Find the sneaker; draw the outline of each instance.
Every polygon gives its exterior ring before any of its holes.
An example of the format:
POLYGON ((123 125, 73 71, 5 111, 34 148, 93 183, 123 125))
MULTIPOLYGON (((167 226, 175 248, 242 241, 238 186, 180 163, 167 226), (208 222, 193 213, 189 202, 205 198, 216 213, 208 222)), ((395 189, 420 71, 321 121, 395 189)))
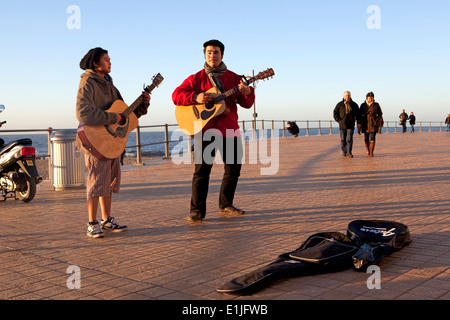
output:
POLYGON ((100 228, 106 231, 118 232, 122 232, 127 230, 127 226, 119 225, 115 218, 114 217, 110 217, 106 220, 102 220, 101 223, 100 228))
POLYGON ((91 223, 88 223, 87 234, 87 236, 94 238, 97 238, 104 237, 104 234, 100 227, 100 224, 97 222, 99 221, 95 221, 91 223))

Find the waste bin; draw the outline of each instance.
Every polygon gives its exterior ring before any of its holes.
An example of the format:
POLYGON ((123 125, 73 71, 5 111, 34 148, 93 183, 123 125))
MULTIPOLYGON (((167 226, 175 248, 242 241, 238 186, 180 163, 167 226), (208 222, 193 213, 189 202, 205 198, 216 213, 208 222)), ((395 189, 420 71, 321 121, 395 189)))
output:
POLYGON ((81 188, 85 186, 85 171, 84 156, 82 151, 74 146, 75 145, 77 130, 67 129, 69 130, 59 130, 52 133, 50 138, 51 144, 51 153, 52 186, 54 190, 63 190, 73 188, 81 188))

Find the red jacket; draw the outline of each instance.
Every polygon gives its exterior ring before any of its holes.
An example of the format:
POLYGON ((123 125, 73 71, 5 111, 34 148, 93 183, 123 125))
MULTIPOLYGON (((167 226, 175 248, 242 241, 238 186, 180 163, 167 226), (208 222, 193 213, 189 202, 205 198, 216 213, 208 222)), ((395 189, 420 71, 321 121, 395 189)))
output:
MULTIPOLYGON (((176 88, 172 95, 173 103, 178 106, 183 105, 187 106, 190 105, 199 104, 193 98, 194 94, 205 92, 212 87, 209 81, 209 79, 204 69, 193 75, 189 76, 180 86, 176 88)), ((213 128, 219 129, 223 136, 226 136, 226 130, 231 129, 235 130, 239 129, 237 109, 237 104, 238 104, 247 109, 251 108, 255 100, 254 88, 250 87, 251 91, 249 95, 245 96, 239 91, 228 97, 225 101, 226 106, 231 110, 227 117, 219 117, 213 126, 213 128)), ((241 77, 231 71, 227 70, 223 75, 219 77, 226 91, 227 91, 235 87, 239 84, 241 77)))

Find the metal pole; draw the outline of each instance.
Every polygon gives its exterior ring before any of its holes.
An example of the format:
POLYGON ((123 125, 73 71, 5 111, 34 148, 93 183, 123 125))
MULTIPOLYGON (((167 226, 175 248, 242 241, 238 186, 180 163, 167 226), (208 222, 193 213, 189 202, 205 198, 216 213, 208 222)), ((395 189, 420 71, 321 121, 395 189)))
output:
POLYGON ((53 164, 52 166, 53 158, 52 154, 51 135, 53 131, 53 130, 50 126, 47 130, 48 136, 48 152, 49 156, 48 165, 49 173, 49 177, 51 184, 52 188, 53 186, 53 164))
MULTIPOLYGON (((253 113, 253 119, 252 126, 253 130, 252 137, 254 139, 256 139, 256 120, 257 116, 256 109, 256 98, 255 101, 253 105, 254 112, 253 113)), ((255 91, 256 89, 256 82, 253 82, 253 87, 255 91)), ((254 77, 254 70, 252 70, 252 77, 254 77)))
POLYGON ((265 127, 264 129, 264 120, 261 120, 261 126, 262 132, 262 136, 261 136, 263 140, 265 138, 264 131, 265 127))
POLYGON ((141 155, 141 147, 140 130, 140 126, 138 125, 136 129, 136 164, 142 164, 141 155))
POLYGON ((165 159, 170 159, 169 150, 169 141, 168 128, 168 124, 165 124, 165 157, 162 158, 165 159))
MULTIPOLYGON (((253 112, 254 125, 253 130, 256 130, 256 120, 257 116, 256 109, 256 98, 255 101, 253 105, 254 113, 253 112)), ((257 81, 253 82, 253 87, 255 91, 256 89, 256 82, 257 81)), ((252 77, 254 77, 254 70, 252 70, 252 77)))

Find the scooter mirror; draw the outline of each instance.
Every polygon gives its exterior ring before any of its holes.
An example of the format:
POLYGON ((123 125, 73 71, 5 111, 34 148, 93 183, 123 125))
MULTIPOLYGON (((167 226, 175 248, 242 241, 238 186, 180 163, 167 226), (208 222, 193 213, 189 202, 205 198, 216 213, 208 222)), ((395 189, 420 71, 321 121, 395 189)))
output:
POLYGON ((0 105, 0 113, 5 110, 5 106, 4 105, 0 105))

